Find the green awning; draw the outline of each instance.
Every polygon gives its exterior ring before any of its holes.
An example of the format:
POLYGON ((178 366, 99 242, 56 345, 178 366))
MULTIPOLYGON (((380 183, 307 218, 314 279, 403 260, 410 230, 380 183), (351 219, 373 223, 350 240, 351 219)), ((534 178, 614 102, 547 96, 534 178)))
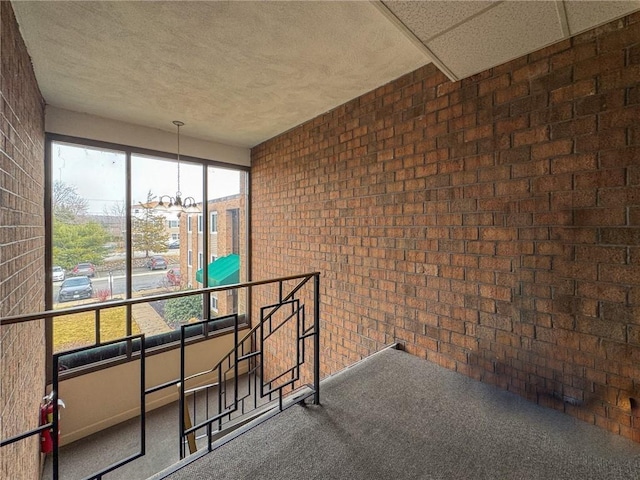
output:
MULTIPOLYGON (((211 287, 239 283, 240 258, 238 254, 232 254, 219 258, 208 265, 208 286, 211 287)), ((203 283, 203 269, 201 269, 196 271, 196 279, 199 283, 203 283)))

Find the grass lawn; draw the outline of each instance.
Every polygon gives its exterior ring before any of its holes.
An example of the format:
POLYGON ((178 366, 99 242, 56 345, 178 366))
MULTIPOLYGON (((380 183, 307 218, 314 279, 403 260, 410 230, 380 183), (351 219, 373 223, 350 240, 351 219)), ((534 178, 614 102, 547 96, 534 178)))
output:
MULTIPOLYGON (((54 320, 53 333, 53 342, 54 352, 58 352, 71 349, 90 345, 95 342, 95 316, 93 312, 82 313, 59 317, 54 320)), ((101 312, 100 323, 100 341, 107 341, 112 340, 126 336, 126 325, 125 321, 126 311, 124 307, 106 309, 101 312)), ((132 333, 137 334, 141 332, 135 321, 132 321, 132 333)))

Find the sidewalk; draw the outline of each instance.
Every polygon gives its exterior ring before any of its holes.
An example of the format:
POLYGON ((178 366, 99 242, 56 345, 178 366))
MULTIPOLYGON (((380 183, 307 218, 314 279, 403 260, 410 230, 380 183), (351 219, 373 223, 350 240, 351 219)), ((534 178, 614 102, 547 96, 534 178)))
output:
POLYGON ((132 310, 132 318, 138 326, 141 332, 143 332, 148 336, 154 335, 171 331, 173 330, 165 322, 151 305, 147 303, 142 303, 134 306, 132 310))

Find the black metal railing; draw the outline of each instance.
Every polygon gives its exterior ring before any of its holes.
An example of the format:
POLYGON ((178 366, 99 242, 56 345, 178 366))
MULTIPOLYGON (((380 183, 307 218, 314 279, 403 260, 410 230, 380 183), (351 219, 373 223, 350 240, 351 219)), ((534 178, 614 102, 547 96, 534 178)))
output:
MULTIPOLYGON (((197 439, 206 438, 207 451, 213 450, 213 441, 223 433, 226 427, 230 430, 253 417, 252 412, 264 413, 271 402, 278 402, 273 407, 282 412, 286 395, 307 386, 306 394, 295 398, 297 403, 313 396, 314 403, 319 404, 319 273, 303 277, 288 293, 284 294, 285 280, 278 281, 278 302, 260 308, 260 319, 242 339, 238 339, 237 316, 235 316, 234 341, 235 347, 212 368, 192 375, 186 375, 185 349, 181 347, 181 364, 179 389, 180 423, 180 454, 183 459, 186 454, 185 446, 189 446, 189 453, 194 454, 197 448, 197 439), (267 372, 265 368, 265 345, 277 332, 285 330, 289 325, 292 329, 287 339, 294 341, 292 364, 274 372, 267 372), (313 343, 313 384, 301 383, 301 367, 308 361, 306 344, 309 340, 313 343), (312 278, 314 311, 310 321, 306 313, 305 305, 297 295, 312 278), (204 385, 188 388, 186 384, 204 378, 211 380, 204 385)), ((185 330, 183 326, 183 345, 185 330)))
MULTIPOLYGON (((120 353, 118 362, 140 362, 140 402, 139 411, 140 447, 137 451, 84 478, 100 480, 105 475, 145 455, 146 403, 148 395, 164 389, 178 387, 179 393, 180 457, 184 457, 186 443, 191 451, 195 448, 195 433, 204 428, 207 432, 207 451, 211 451, 214 436, 224 432, 225 426, 277 397, 279 410, 283 409, 284 390, 295 391, 300 377, 300 369, 307 359, 305 343, 309 340, 313 343, 313 359, 312 382, 307 385, 309 391, 303 400, 312 396, 314 403, 319 404, 320 367, 319 298, 319 272, 267 280, 201 289, 41 312, 32 314, 0 318, 0 326, 55 319, 66 315, 93 311, 97 330, 100 326, 100 311, 125 306, 129 314, 133 305, 167 299, 245 289, 249 291, 249 305, 253 288, 272 285, 278 285, 277 303, 260 308, 260 321, 239 340, 239 314, 208 319, 181 327, 179 348, 181 361, 179 378, 147 388, 145 381, 145 361, 147 354, 145 334, 129 335, 110 341, 101 341, 98 331, 92 345, 52 354, 52 379, 50 399, 53 403, 53 414, 50 422, 0 441, 0 448, 40 434, 46 430, 59 432, 58 401, 60 370, 64 370, 63 358, 96 349, 111 349, 120 353), (231 326, 235 346, 212 369, 186 376, 187 364, 185 352, 195 331, 204 337, 216 329, 221 321, 231 326), (295 365, 266 382, 261 380, 264 376, 264 341, 294 319, 296 328, 295 347, 297 355, 295 365), (303 288, 311 282, 313 291, 304 296, 313 303, 313 319, 307 320, 303 300, 297 297, 303 288), (201 392, 206 398, 204 410, 206 419, 198 422, 197 403, 193 403, 190 414, 186 400, 189 396, 196 400, 201 392), (206 375, 217 376, 215 382, 189 389, 184 384, 206 375), (287 308, 292 309, 283 322, 274 322, 275 315, 287 308), (212 417, 209 401, 215 389, 217 408, 212 417), (298 281, 296 285, 285 295, 285 284, 298 281), (287 380, 280 381, 285 375, 291 375, 287 380), (243 381, 249 390, 242 390, 243 381), (194 423, 187 427, 192 417, 194 423)), ((53 444, 52 459, 52 479, 58 480, 60 449, 58 435, 52 435, 53 444)), ((113 363, 105 362, 101 368, 110 368, 113 363)))

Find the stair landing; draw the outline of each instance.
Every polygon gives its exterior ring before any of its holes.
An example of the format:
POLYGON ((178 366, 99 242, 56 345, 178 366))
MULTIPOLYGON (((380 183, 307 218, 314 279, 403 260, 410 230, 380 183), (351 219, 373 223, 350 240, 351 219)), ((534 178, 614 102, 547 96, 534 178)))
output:
POLYGON ((388 349, 322 382, 321 406, 293 407, 206 455, 172 473, 167 473, 153 478, 186 479, 229 479, 258 478, 262 480, 333 479, 365 480, 378 479, 523 479, 540 480, 627 479, 640 477, 640 445, 564 414, 536 405, 508 392, 476 381, 400 351, 388 349))

